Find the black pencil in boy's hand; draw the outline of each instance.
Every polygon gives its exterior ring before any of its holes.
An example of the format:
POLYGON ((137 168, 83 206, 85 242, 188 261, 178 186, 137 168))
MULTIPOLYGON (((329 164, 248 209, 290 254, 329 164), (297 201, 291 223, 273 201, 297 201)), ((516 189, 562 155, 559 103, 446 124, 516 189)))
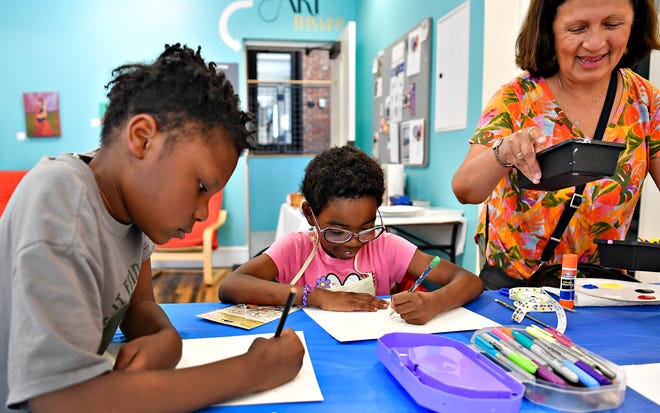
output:
POLYGON ((283 309, 281 317, 275 333, 274 337, 278 337, 280 336, 284 326, 287 317, 296 296, 296 292, 295 288, 291 288, 289 296, 287 301, 283 309))

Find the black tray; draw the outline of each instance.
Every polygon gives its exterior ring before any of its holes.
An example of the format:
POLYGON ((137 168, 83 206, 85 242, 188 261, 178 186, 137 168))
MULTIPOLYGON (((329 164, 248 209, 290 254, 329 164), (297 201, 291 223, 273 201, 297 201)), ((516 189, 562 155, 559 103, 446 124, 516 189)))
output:
POLYGON ((552 191, 575 186, 613 175, 616 169, 618 158, 621 152, 625 148, 625 144, 608 142, 603 142, 599 140, 591 141, 580 139, 569 139, 558 144, 538 152, 537 157, 542 173, 541 181, 536 185, 519 171, 519 188, 538 190, 552 191))
POLYGON ((660 243, 640 242, 634 241, 606 240, 596 239, 595 242, 598 246, 599 254, 601 265, 605 267, 623 269, 645 271, 660 271, 660 243))

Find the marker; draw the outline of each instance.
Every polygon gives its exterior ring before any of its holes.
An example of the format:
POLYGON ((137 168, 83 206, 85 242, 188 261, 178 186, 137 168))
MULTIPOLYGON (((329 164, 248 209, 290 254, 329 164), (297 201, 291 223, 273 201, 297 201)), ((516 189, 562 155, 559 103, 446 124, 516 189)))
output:
POLYGON ((612 384, 612 381, 594 369, 594 368, 583 361, 566 347, 557 342, 551 344, 551 349, 558 353, 562 356, 567 360, 572 363, 578 368, 583 371, 597 381, 601 385, 607 385, 612 384))
POLYGON ((552 354, 552 356, 561 361, 562 364, 572 371, 578 376, 579 382, 583 384, 587 387, 599 387, 600 385, 598 381, 565 357, 565 356, 550 345, 545 344, 546 351, 552 354))
POLYGON ((563 364, 561 360, 557 360, 552 354, 548 352, 546 345, 549 345, 543 341, 545 337, 538 331, 543 331, 530 327, 526 328, 527 333, 539 340, 533 340, 534 344, 538 345, 544 350, 546 359, 545 360, 549 363, 553 370, 572 383, 577 383, 580 381, 578 375, 573 371, 563 364))
POLYGON ((437 256, 435 256, 432 260, 429 265, 420 275, 409 289, 408 291, 411 292, 418 288, 420 284, 424 281, 432 269, 440 263, 441 259, 437 256))
POLYGON ((538 370, 538 366, 529 359, 513 350, 505 344, 494 337, 487 334, 480 335, 488 342, 497 350, 517 365, 528 372, 533 374, 538 370))
POLYGON ((562 344, 568 347, 571 347, 573 343, 572 340, 557 330, 551 327, 547 327, 543 330, 549 333, 558 341, 562 344))
POLYGON ((291 308, 296 295, 296 291, 295 288, 291 288, 287 301, 283 309, 282 314, 279 321, 274 337, 278 337, 280 336, 286 320, 291 308))
POLYGON ((545 339, 547 341, 552 342, 556 341, 552 335, 552 334, 537 326, 532 324, 530 327, 535 330, 540 334, 541 338, 545 339))
MULTIPOLYGON (((616 373, 605 366, 600 362, 583 351, 573 343, 571 339, 558 331, 550 327, 543 329, 548 332, 560 343, 577 356, 585 363, 598 370, 607 377, 613 381, 616 377, 616 373)), ((598 380, 600 381, 597 377, 593 376, 598 380)))
POLYGON ((558 360, 549 353, 544 346, 541 346, 541 339, 537 340, 534 340, 523 334, 518 332, 514 332, 512 333, 518 333, 513 336, 524 346, 527 347, 536 354, 543 360, 556 372, 572 383, 579 383, 579 377, 571 370, 564 366, 560 360, 558 360))
MULTIPOLYGON (((545 327, 551 327, 550 325, 546 323, 527 313, 526 312, 525 317, 532 321, 544 326, 545 327)), ((505 302, 495 298, 495 302, 513 311, 517 310, 516 309, 515 307, 505 302)))
MULTIPOLYGON (((435 256, 432 260, 429 265, 418 277, 415 281, 413 285, 408 289, 408 292, 412 292, 418 288, 421 283, 425 280, 432 269, 440 263, 441 257, 435 256)), ((393 308, 390 313, 390 316, 394 314, 395 310, 393 308)))
POLYGON ((482 349, 493 359, 500 364, 519 375, 526 380, 530 381, 534 381, 535 377, 511 361, 498 351, 489 343, 485 339, 478 335, 475 339, 475 343, 482 349))
POLYGON ((509 344, 518 352, 526 357, 531 361, 535 356, 532 352, 523 346, 513 339, 511 335, 511 329, 504 327, 500 328, 494 328, 489 331, 502 340, 506 341, 508 345, 509 344))
POLYGON ((561 377, 557 375, 551 370, 543 365, 535 359, 532 359, 533 362, 538 365, 538 369, 536 373, 540 378, 554 384, 566 386, 568 384, 561 377))

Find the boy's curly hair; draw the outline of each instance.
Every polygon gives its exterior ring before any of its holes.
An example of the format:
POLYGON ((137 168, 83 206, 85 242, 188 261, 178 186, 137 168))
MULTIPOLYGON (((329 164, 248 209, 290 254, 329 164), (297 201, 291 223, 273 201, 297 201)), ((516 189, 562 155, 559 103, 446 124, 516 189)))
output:
MULTIPOLYGON (((114 78, 104 87, 111 90, 107 95, 110 101, 104 117, 101 140, 102 147, 108 145, 124 121, 137 114, 148 114, 154 117, 161 131, 174 131, 191 122, 203 132, 219 126, 231 137, 238 153, 253 146, 250 141, 253 131, 247 129, 253 118, 252 115, 239 109, 239 99, 230 83, 226 78, 224 72, 217 70, 213 62, 206 64, 200 54, 201 46, 195 51, 184 45, 176 44, 171 46, 165 44, 165 51, 151 64, 127 64, 118 67, 111 72, 114 78)), ((202 133, 205 137, 210 138, 212 134, 202 133)))
POLYGON ((377 201, 377 206, 381 205, 384 192, 384 172, 378 163, 361 150, 350 146, 343 146, 330 148, 313 158, 307 166, 301 187, 302 194, 313 210, 314 214, 318 215, 327 205, 331 201, 336 198, 349 199, 355 199, 367 197, 372 197, 377 201))

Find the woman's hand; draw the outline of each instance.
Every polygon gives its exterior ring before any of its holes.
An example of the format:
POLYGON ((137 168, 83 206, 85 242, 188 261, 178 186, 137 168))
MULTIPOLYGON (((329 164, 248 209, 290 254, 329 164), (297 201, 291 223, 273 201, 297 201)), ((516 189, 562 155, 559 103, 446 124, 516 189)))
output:
POLYGON ((510 173, 510 166, 505 165, 515 166, 533 182, 538 183, 541 177, 541 172, 536 157, 536 153, 545 147, 547 139, 540 128, 535 126, 525 128, 503 138, 498 148, 500 162, 496 158, 492 145, 478 144, 471 145, 466 157, 455 173, 452 180, 452 189, 460 203, 478 204, 484 201, 490 196, 494 189, 504 176, 510 173))
POLYGON ((375 311, 388 308, 389 304, 386 300, 380 299, 370 294, 338 291, 331 291, 318 288, 308 294, 309 305, 318 307, 324 310, 335 311, 375 311))
POLYGON ((499 148, 499 155, 502 160, 513 165, 528 178, 537 185, 541 178, 541 172, 540 167, 536 158, 536 153, 540 150, 544 148, 547 139, 540 128, 534 126, 529 128, 522 129, 505 138, 499 148))

